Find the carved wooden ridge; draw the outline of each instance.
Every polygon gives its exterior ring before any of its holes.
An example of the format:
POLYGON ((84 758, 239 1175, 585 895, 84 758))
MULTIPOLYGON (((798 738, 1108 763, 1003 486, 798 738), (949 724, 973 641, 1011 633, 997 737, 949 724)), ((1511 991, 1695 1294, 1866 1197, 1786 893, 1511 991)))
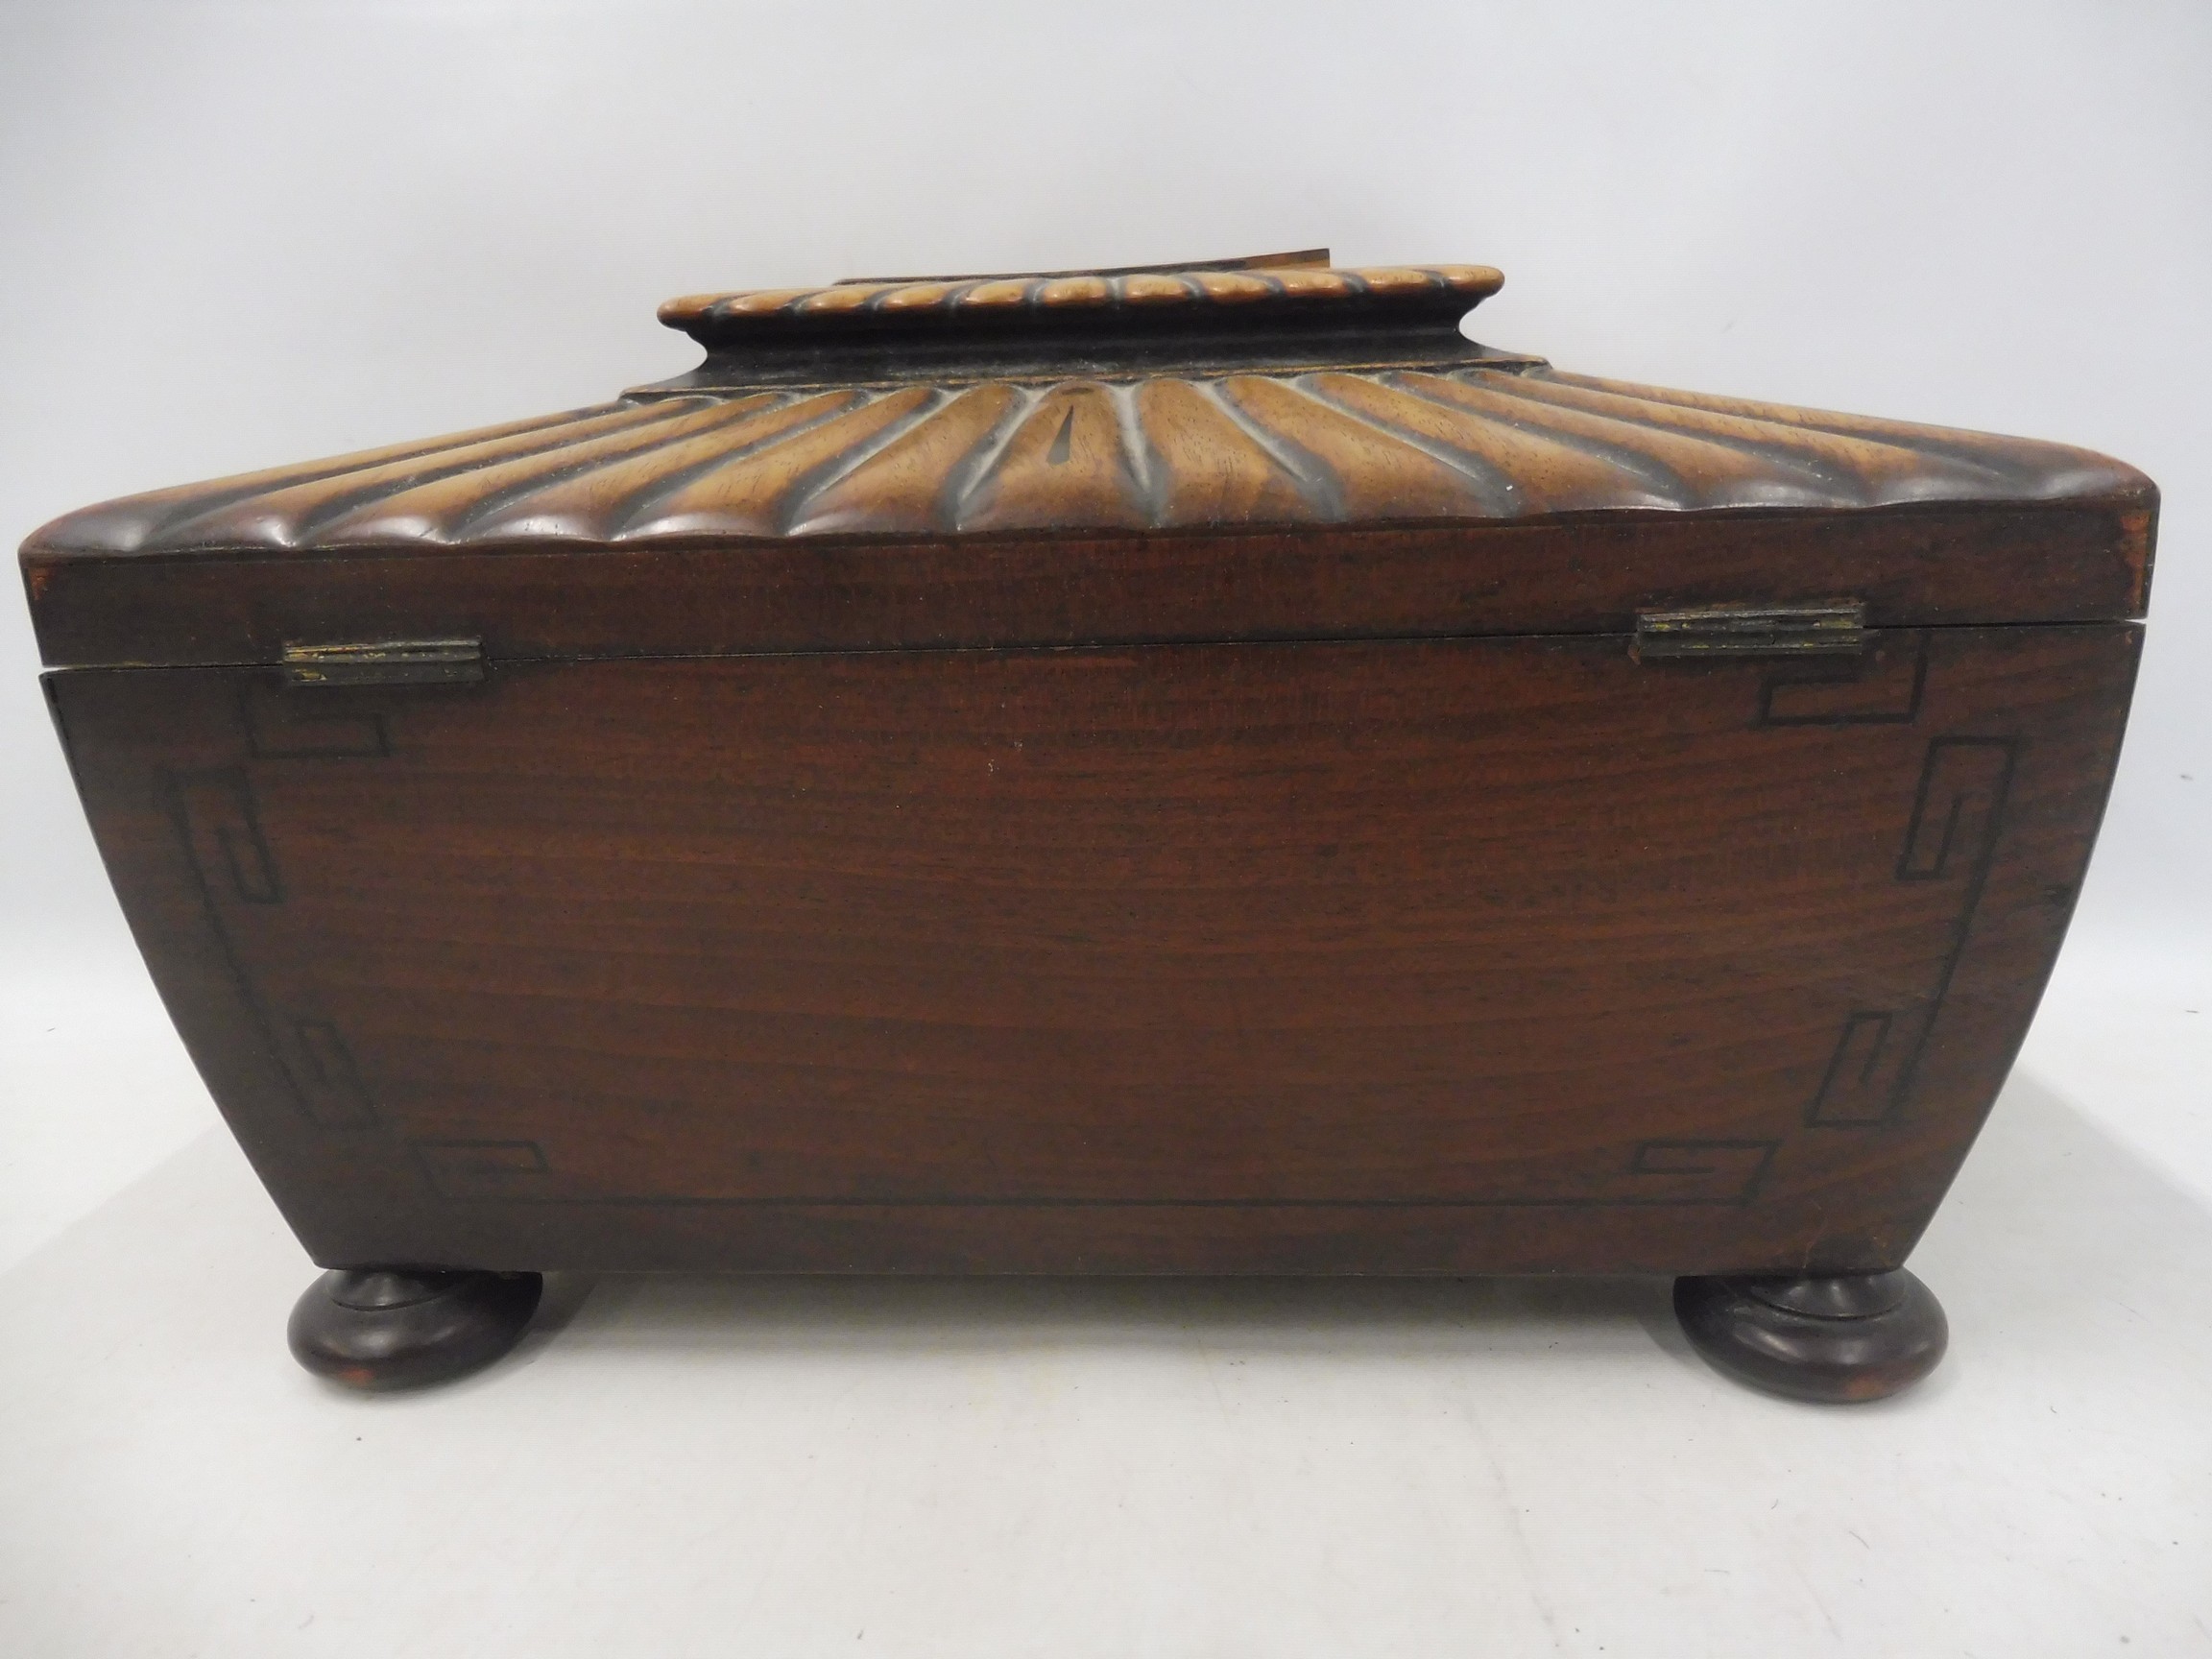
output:
POLYGON ((2147 536, 2151 483, 2123 463, 2062 445, 1678 392, 1521 366, 1067 379, 1041 386, 998 381, 644 397, 129 498, 64 517, 33 536, 28 550, 56 555, 561 543, 621 546, 701 540, 1513 521, 1566 515, 1760 509, 1829 511, 1914 504, 2141 496, 2147 536))
POLYGON ((1455 300, 1468 306, 1501 289, 1503 274, 1484 265, 1448 264, 1344 269, 1300 265, 1240 269, 1200 269, 852 282, 818 287, 693 295, 669 301, 659 309, 660 320, 708 343, 797 321, 842 321, 849 328, 908 318, 1080 312, 1095 310, 1234 310, 1284 302, 1305 309, 1341 306, 1361 301, 1455 300))

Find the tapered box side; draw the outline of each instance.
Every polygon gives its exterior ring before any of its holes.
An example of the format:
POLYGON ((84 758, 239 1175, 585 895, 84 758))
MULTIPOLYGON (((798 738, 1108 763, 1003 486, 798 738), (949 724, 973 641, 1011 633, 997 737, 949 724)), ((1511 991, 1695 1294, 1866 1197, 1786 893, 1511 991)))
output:
POLYGON ((479 685, 306 690, 264 670, 74 670, 50 679, 95 832, 156 978, 220 1105, 318 1261, 529 1268, 1185 1272, 1848 1271, 1902 1262, 2000 1088, 2060 941, 2110 781, 2141 633, 2132 624, 1888 630, 1843 662, 1635 663, 1622 637, 780 656, 495 665, 479 685))

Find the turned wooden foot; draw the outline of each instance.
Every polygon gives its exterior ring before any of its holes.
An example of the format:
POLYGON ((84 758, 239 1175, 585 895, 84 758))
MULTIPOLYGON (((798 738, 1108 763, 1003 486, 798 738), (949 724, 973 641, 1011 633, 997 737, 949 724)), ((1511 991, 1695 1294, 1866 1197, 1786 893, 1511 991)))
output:
POLYGON ((512 1349, 526 1329, 540 1299, 542 1282, 539 1274, 476 1271, 336 1270, 325 1273, 300 1297, 289 1321, 288 1337, 293 1356, 309 1371, 350 1386, 367 1390, 390 1390, 446 1381, 483 1367, 512 1349))
POLYGON ((1757 1386, 1797 1399, 1824 1403, 1853 1403, 1888 1397, 1924 1378, 1943 1357, 1948 1324, 1939 1303, 1922 1282, 1903 1268, 1883 1272, 1817 1277, 1685 1277, 1675 1281, 1674 1310, 1694 1345, 1718 1368, 1757 1386))

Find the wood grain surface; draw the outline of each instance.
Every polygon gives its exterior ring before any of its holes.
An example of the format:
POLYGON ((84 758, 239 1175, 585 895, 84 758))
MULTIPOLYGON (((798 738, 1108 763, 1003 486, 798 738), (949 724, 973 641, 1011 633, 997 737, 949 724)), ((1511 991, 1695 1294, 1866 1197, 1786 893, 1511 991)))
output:
POLYGON ((2140 631, 2112 625, 1885 629, 1863 661, 1634 664, 1620 636, 495 663, 477 686, 288 690, 265 669, 76 669, 47 682, 101 847, 159 986, 211 1088, 291 1222, 325 1264, 925 1271, 1841 1271, 1897 1264, 1935 1207, 2002 1081, 2062 935, 2116 757, 2140 631))

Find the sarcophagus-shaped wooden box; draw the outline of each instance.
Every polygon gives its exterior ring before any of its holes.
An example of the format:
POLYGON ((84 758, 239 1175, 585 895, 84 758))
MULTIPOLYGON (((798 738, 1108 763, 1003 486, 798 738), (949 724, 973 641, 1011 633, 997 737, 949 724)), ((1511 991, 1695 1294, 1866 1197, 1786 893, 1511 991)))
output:
POLYGON ((2121 743, 2150 566, 2155 490, 2129 468, 2071 448, 1619 384, 1467 343, 1458 322, 1501 278, 1475 266, 1348 271, 1297 257, 1183 270, 874 283, 680 300, 661 313, 708 348, 700 370, 593 408, 115 502, 48 525, 22 554, 56 714, 114 884, 163 997, 231 1127, 327 1279, 295 1317, 301 1356, 356 1382, 404 1382, 483 1358, 525 1317, 544 1268, 988 1273, 1674 1273, 1692 1329, 1726 1362, 1804 1393, 1879 1393, 1934 1363, 1942 1315, 1901 1265, 1996 1096, 2060 942, 2121 743))

